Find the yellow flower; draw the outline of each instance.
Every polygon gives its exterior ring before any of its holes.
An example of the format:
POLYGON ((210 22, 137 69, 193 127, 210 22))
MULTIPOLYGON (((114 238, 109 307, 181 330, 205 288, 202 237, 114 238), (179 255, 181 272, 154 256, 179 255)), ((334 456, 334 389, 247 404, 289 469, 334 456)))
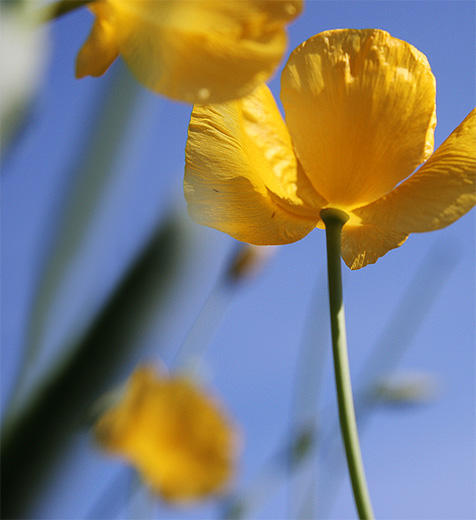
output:
POLYGON ((239 240, 258 245, 291 243, 302 238, 316 227, 324 227, 318 213, 324 208, 340 209, 350 215, 342 233, 342 257, 350 268, 357 269, 374 262, 390 250, 402 244, 410 233, 440 229, 452 223, 472 208, 476 201, 475 183, 476 163, 476 108, 432 155, 435 123, 435 80, 425 56, 410 44, 392 37, 384 31, 343 29, 324 32, 306 41, 293 52, 282 74, 281 97, 286 114, 285 124, 269 90, 263 85, 247 98, 219 105, 194 107, 189 128, 184 187, 190 215, 197 222, 224 231, 239 240))
POLYGON ((137 469, 146 483, 156 492, 168 500, 178 502, 188 502, 223 491, 232 474, 236 452, 236 436, 228 420, 218 404, 188 379, 182 376, 167 377, 157 373, 150 367, 141 367, 134 372, 129 381, 124 395, 121 401, 102 415, 95 426, 96 437, 104 449, 125 459, 137 469))
POLYGON ((96 17, 92 32, 77 56, 76 77, 102 75, 120 54, 139 81, 151 90, 177 100, 200 103, 220 102, 245 96, 271 75, 282 57, 287 43, 285 26, 301 12, 302 0, 101 0, 97 0, 88 6, 96 17))

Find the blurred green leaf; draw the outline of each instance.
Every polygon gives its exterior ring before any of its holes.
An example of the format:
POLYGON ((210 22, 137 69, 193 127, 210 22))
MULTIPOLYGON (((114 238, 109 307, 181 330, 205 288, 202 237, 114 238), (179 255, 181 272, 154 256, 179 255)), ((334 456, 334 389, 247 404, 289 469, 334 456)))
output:
POLYGON ((59 217, 53 246, 45 265, 33 300, 28 329, 24 357, 10 406, 10 411, 21 406, 27 392, 24 384, 41 353, 52 306, 60 288, 68 273, 68 269, 87 237, 93 225, 96 214, 101 205, 109 179, 114 175, 117 156, 123 141, 127 136, 128 125, 137 105, 140 88, 123 67, 119 66, 108 77, 97 101, 97 105, 91 106, 91 116, 84 143, 73 143, 78 150, 77 157, 73 155, 69 172, 65 171, 65 179, 73 179, 73 185, 63 212, 59 217))
POLYGON ((34 103, 35 95, 41 84, 48 62, 50 43, 48 27, 36 27, 34 15, 31 3, 18 0, 1 0, 0 5, 0 46, 3 50, 0 54, 0 89, 1 93, 0 102, 0 149, 3 161, 6 154, 21 134, 24 127, 27 123, 34 103))
POLYGON ((116 370, 127 360, 133 340, 166 301, 168 287, 172 284, 180 264, 181 251, 180 228, 175 220, 166 223, 152 239, 111 297, 78 346, 71 350, 72 355, 57 367, 30 402, 28 408, 18 417, 4 428, 1 442, 2 500, 2 518, 24 518, 28 507, 41 490, 42 484, 48 471, 60 458, 65 448, 68 436, 75 431, 100 393, 107 389, 116 370))

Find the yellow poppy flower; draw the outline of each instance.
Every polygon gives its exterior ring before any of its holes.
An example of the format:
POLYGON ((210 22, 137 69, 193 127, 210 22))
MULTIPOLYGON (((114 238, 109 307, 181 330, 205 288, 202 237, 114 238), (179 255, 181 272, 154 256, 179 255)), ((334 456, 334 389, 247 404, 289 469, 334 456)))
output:
POLYGON ((88 5, 97 18, 89 37, 78 54, 76 68, 76 77, 101 76, 120 54, 139 81, 153 91, 174 99, 195 103, 221 102, 247 95, 260 83, 268 79, 282 58, 287 42, 285 26, 301 12, 303 0, 182 0, 178 1, 162 0, 98 0, 88 5))
POLYGON ((452 223, 472 208, 476 201, 475 183, 476 165, 476 108, 432 155, 435 124, 435 80, 426 57, 411 45, 377 29, 358 30, 344 29, 324 32, 312 37, 294 50, 282 73, 281 98, 286 114, 285 124, 268 88, 264 85, 244 99, 212 106, 195 106, 192 113, 186 149, 185 190, 189 213, 196 222, 224 231, 239 240, 258 245, 284 244, 299 240, 316 227, 324 227, 318 213, 326 207, 345 211, 350 217, 342 232, 342 257, 350 268, 357 269, 374 262, 388 251, 401 245, 410 233, 440 229, 452 223))
POLYGON ((146 483, 157 493, 168 500, 176 502, 189 502, 223 491, 232 474, 235 461, 236 436, 227 418, 217 403, 190 380, 182 376, 168 377, 157 373, 150 367, 141 367, 134 372, 129 381, 123 399, 100 417, 95 426, 96 437, 105 450, 125 459, 137 469, 146 483))

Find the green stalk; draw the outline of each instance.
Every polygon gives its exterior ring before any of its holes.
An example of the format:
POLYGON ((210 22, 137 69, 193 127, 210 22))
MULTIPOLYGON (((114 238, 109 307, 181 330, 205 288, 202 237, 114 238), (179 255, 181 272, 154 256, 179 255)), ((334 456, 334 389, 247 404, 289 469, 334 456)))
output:
POLYGON ((335 375, 340 425, 355 502, 360 519, 373 519, 374 517, 364 471, 360 448, 354 407, 348 357, 342 286, 341 263, 341 229, 349 217, 345 212, 329 208, 321 211, 320 216, 326 227, 328 271, 329 295, 332 339, 335 375))

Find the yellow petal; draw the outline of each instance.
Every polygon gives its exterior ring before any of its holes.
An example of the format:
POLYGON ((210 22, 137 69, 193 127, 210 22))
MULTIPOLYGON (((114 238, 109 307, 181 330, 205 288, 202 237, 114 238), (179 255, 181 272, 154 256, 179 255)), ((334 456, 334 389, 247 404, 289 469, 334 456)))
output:
POLYGON ((289 243, 299 240, 312 230, 319 218, 319 209, 326 202, 316 194, 296 161, 289 134, 271 93, 263 84, 252 94, 239 100, 211 106, 195 106, 192 113, 186 149, 186 163, 184 185, 189 214, 197 223, 209 226, 225 232, 237 239, 257 245, 273 245, 289 243))
POLYGON ((348 267, 354 270, 359 269, 367 265, 375 262, 389 251, 403 244, 408 235, 406 233, 402 233, 391 231, 371 225, 359 226, 344 225, 342 232, 342 238, 341 242, 342 252, 342 257, 348 267))
POLYGON ((386 193, 407 176, 430 155, 433 149, 433 132, 435 124, 435 81, 426 57, 410 44, 392 37, 384 31, 372 29, 360 30, 344 29, 324 32, 309 39, 293 52, 283 72, 281 97, 285 108, 287 122, 297 153, 308 176, 317 191, 328 200, 330 206, 346 210, 372 202, 386 193))
POLYGON ((175 99, 197 103, 220 102, 241 97, 249 93, 260 83, 270 76, 280 61, 285 50, 287 41, 285 27, 302 9, 302 0, 226 0, 182 0, 178 1, 162 0, 106 0, 114 10, 114 20, 116 35, 121 54, 138 80, 153 91, 175 99))
POLYGON ((452 223, 471 209, 476 204, 476 109, 474 109, 418 171, 386 196, 365 207, 355 210, 354 214, 360 217, 364 223, 369 222, 399 232, 424 232, 442 228, 452 223))
POLYGON ((90 9, 97 16, 90 34, 87 40, 82 47, 78 54, 76 62, 76 77, 81 78, 85 76, 92 76, 97 77, 103 75, 116 58, 118 57, 119 51, 117 44, 115 30, 110 19, 111 14, 107 4, 98 2, 90 5, 90 9))
POLYGON ((201 498, 223 490, 233 471, 236 453, 236 435, 218 403, 185 377, 168 377, 156 373, 152 368, 143 367, 136 370, 132 376, 122 400, 102 416, 95 425, 95 433, 98 440, 105 449, 126 459, 139 471, 147 484, 155 491, 170 501, 185 502, 201 498))

